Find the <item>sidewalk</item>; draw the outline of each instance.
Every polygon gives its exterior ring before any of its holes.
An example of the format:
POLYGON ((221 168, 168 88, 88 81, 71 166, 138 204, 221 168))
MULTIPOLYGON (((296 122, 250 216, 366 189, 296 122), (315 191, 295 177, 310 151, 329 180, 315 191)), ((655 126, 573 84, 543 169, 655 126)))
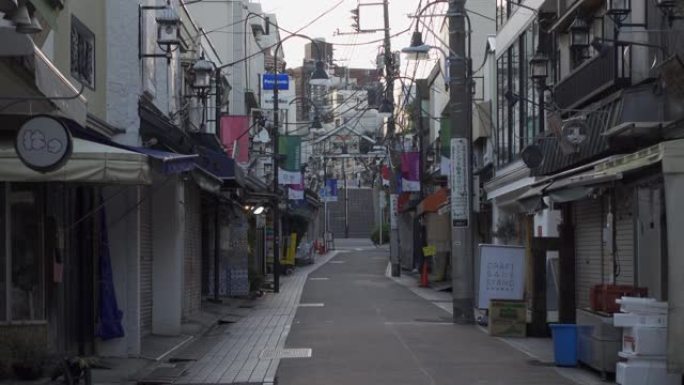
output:
MULTIPOLYGON (((551 338, 514 338, 492 337, 505 343, 528 356, 540 365, 547 366, 553 366, 554 359, 553 352, 553 344, 551 338)), ((414 293, 453 315, 452 300, 452 296, 450 292, 443 292, 435 290, 431 288, 421 288, 416 277, 404 274, 399 277, 391 277, 389 264, 385 275, 394 281, 406 287, 414 293)), ((612 382, 602 381, 599 375, 589 370, 578 368, 554 367, 555 371, 560 375, 578 385, 607 385, 612 382)), ((484 333, 488 333, 485 329, 481 327, 479 329, 484 333)))
POLYGON ((211 329, 207 334, 191 343, 176 354, 171 356, 170 361, 187 362, 180 376, 172 382, 179 384, 194 384, 273 383, 280 360, 277 353, 283 348, 292 323, 307 276, 336 255, 339 249, 317 258, 314 264, 297 268, 292 276, 282 277, 280 294, 268 293, 244 314, 228 314, 234 318, 224 320, 224 324, 211 329))

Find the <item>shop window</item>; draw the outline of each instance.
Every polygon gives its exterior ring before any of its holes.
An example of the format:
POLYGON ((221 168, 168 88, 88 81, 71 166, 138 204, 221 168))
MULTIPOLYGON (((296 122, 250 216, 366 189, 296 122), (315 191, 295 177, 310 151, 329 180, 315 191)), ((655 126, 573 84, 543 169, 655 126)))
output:
POLYGON ((45 320, 45 272, 44 267, 42 205, 40 187, 34 184, 0 184, 0 201, 2 205, 0 212, 0 230, 2 230, 0 256, 0 296, 0 306, 0 321, 8 322, 45 320))
POLYGON ((93 89, 95 88, 95 36, 84 24, 79 21, 76 17, 72 16, 71 31, 70 53, 71 57, 71 75, 86 85, 93 89))

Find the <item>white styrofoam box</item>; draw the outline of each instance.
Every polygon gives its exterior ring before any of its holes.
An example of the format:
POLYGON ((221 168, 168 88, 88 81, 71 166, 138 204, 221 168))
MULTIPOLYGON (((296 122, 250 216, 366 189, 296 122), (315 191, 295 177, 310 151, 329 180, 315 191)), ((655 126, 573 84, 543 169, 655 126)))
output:
POLYGON ((626 313, 649 314, 667 314, 668 308, 668 302, 661 302, 657 301, 653 298, 625 297, 622 298, 615 301, 621 305, 621 312, 626 313))
POLYGON ((613 316, 613 325, 616 327, 635 327, 639 326, 654 327, 667 327, 667 315, 655 314, 617 313, 616 313, 613 316))
POLYGON ((623 336, 622 351, 626 353, 633 353, 639 355, 662 355, 666 354, 667 344, 667 328, 658 328, 637 326, 639 327, 623 328, 623 336))
POLYGON ((638 360, 634 361, 620 362, 616 365, 616 383, 620 385, 681 385, 681 375, 668 373, 666 369, 666 365, 665 361, 653 361, 638 360))

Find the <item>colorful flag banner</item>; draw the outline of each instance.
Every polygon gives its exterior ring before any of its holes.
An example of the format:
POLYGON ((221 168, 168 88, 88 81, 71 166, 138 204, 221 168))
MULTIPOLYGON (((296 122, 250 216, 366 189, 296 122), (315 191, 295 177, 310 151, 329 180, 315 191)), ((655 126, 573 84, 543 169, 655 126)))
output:
POLYGON ((226 149, 226 152, 229 157, 235 159, 236 163, 245 164, 249 162, 249 142, 250 136, 248 132, 249 130, 249 117, 240 115, 228 116, 221 116, 221 140, 226 149))
POLYGON ((338 198, 337 179, 327 179, 325 182, 325 186, 321 189, 321 193, 320 195, 323 201, 332 202, 337 202, 338 198))
POLYGON ((402 186, 402 192, 420 191, 420 152, 404 152, 401 156, 402 186))
POLYGON ((279 161, 279 174, 278 183, 282 185, 302 184, 301 163, 301 136, 279 136, 279 155, 283 155, 285 158, 279 161))

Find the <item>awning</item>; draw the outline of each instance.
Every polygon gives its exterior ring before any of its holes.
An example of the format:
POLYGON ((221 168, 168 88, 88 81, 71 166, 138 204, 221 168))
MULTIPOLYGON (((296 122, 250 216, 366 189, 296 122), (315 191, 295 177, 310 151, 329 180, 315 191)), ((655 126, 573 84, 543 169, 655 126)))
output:
POLYGON ((186 155, 180 154, 142 147, 135 147, 131 146, 128 149, 148 156, 154 168, 163 174, 168 175, 191 171, 196 167, 195 159, 196 159, 200 156, 196 154, 186 155))
POLYGON ((223 187, 240 187, 244 186, 244 175, 242 169, 236 165, 235 160, 228 157, 225 153, 213 151, 204 147, 200 147, 198 150, 200 156, 193 160, 197 167, 210 174, 223 182, 223 187))
POLYGON ((441 189, 427 196, 423 201, 418 204, 417 209, 417 214, 422 215, 425 213, 437 212, 449 199, 448 189, 441 189))
POLYGON ((593 166, 580 173, 571 173, 572 170, 567 171, 545 178, 541 184, 534 187, 520 197, 518 201, 530 200, 536 197, 549 196, 553 201, 561 203, 582 199, 590 195, 597 186, 623 179, 625 175, 662 163, 663 172, 676 171, 684 171, 684 138, 660 143, 631 154, 616 156, 611 156, 593 163, 593 166))
POLYGON ((128 184, 132 185, 151 184, 151 179, 147 156, 139 153, 78 138, 73 138, 73 146, 72 155, 63 167, 53 172, 41 173, 33 170, 24 165, 16 153, 13 140, 0 140, 0 180, 14 182, 70 182, 108 184, 128 184))
POLYGON ((501 57, 518 38, 532 23, 545 0, 525 0, 520 7, 518 7, 498 33, 496 37, 496 58, 501 57))

